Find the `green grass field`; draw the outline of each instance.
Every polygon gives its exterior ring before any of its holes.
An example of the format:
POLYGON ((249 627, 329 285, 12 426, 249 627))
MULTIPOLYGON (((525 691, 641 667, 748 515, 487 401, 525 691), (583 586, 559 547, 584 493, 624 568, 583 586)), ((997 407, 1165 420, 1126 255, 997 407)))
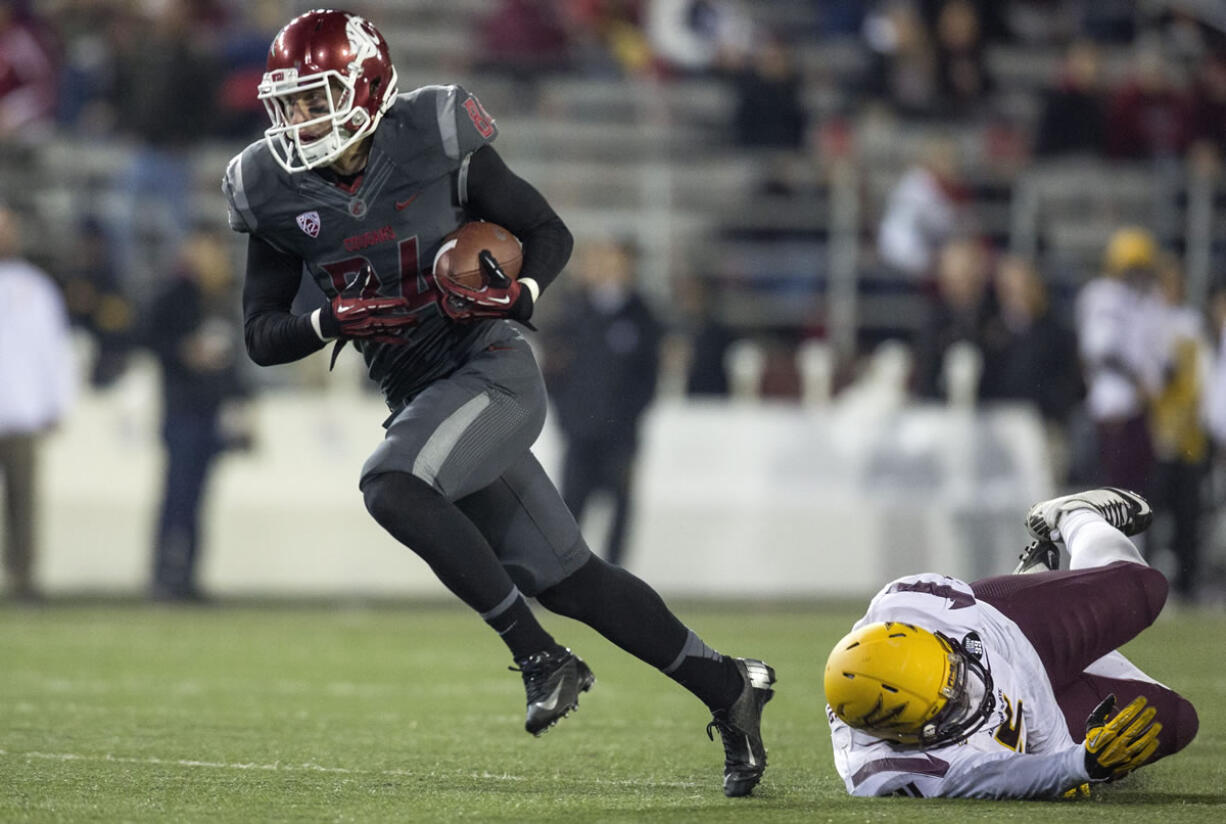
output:
POLYGON ((1010 803, 850 799, 832 769, 819 677, 827 650, 860 612, 856 607, 681 604, 683 619, 723 651, 766 657, 781 678, 763 724, 771 765, 754 798, 731 800, 721 794, 722 747, 706 740, 704 708, 680 688, 573 622, 551 616, 546 622, 559 639, 582 653, 599 678, 577 712, 538 740, 522 732, 522 687, 500 643, 475 616, 451 605, 236 605, 186 609, 106 603, 0 609, 0 821, 261 822, 501 821, 534 822, 853 822, 1071 821, 1226 822, 1226 614, 1188 612, 1162 620, 1127 649, 1136 662, 1189 697, 1201 710, 1201 734, 1188 750, 1081 802, 1010 803))

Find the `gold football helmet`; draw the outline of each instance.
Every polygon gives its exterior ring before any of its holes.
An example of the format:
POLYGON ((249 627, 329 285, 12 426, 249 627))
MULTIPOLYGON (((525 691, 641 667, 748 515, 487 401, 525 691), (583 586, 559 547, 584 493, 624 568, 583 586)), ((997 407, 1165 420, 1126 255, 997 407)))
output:
POLYGON ((1104 267, 1109 274, 1118 275, 1132 269, 1149 269, 1155 265, 1158 249, 1154 235, 1146 229, 1136 226, 1126 226, 1118 229, 1109 238, 1104 254, 1104 267))
POLYGON ((954 639, 909 624, 888 622, 868 624, 851 632, 836 644, 826 663, 824 682, 826 699, 833 712, 848 725, 874 736, 924 748, 961 741, 973 733, 988 719, 995 705, 991 675, 981 662, 954 639))

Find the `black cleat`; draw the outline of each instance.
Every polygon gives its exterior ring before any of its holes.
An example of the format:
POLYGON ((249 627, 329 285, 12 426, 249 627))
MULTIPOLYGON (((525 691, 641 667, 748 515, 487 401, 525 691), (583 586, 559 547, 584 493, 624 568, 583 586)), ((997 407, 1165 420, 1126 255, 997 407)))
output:
POLYGON ((1054 570, 1058 570, 1060 566, 1060 551, 1057 545, 1050 541, 1035 539, 1022 551, 1019 562, 1012 574, 1024 574, 1054 570))
POLYGON ((543 652, 515 661, 518 666, 509 668, 522 673, 527 696, 525 729, 537 737, 578 706, 579 693, 589 690, 596 680, 589 667, 568 649, 563 648, 557 652, 543 652))
POLYGON ((1130 537, 1146 530, 1152 521, 1152 511, 1147 501, 1137 493, 1115 487, 1102 487, 1040 502, 1031 507, 1025 518, 1026 527, 1031 536, 1041 541, 1061 540, 1058 533, 1059 520, 1065 513, 1078 509, 1090 509, 1098 513, 1112 526, 1130 537))
POLYGON ((713 740, 713 728, 720 732, 725 751, 724 792, 727 797, 748 796, 759 782, 766 767, 766 750, 761 737, 760 724, 764 706, 773 696, 774 692, 771 686, 776 680, 774 669, 761 660, 737 658, 734 662, 744 678, 744 686, 739 696, 729 708, 715 711, 707 729, 708 737, 713 740))

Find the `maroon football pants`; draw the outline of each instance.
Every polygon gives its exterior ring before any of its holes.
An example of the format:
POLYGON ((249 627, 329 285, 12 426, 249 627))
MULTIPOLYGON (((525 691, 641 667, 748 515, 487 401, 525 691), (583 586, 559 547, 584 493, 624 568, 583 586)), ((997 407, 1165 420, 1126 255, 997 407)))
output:
POLYGON ((975 595, 1014 621, 1033 645, 1043 663, 1073 740, 1083 741, 1086 718, 1102 699, 1114 692, 1119 710, 1140 694, 1157 710, 1157 720, 1164 724, 1156 759, 1178 752, 1193 739, 1199 726, 1192 704, 1172 690, 1148 681, 1116 679, 1083 672, 1088 665, 1134 638, 1157 618, 1167 598, 1168 585, 1164 576, 1155 569, 1135 563, 1120 561, 1101 567, 986 578, 971 584, 975 595))

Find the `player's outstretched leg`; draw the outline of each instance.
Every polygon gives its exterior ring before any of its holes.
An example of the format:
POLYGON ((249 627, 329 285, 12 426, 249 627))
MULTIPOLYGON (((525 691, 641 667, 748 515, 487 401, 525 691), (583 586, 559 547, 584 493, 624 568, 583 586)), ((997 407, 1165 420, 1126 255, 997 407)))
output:
POLYGON ((774 693, 775 671, 761 660, 733 658, 719 654, 682 623, 649 585, 624 569, 592 556, 583 566, 563 580, 538 594, 539 602, 549 610, 587 624, 615 644, 679 683, 701 700, 713 714, 707 734, 718 728, 725 748, 724 792, 730 796, 748 795, 759 782, 766 764, 766 749, 761 736, 761 712, 774 693))
POLYGON ((1026 526, 1032 537, 1040 541, 1060 541, 1059 522, 1066 513, 1080 509, 1089 509, 1098 513, 1112 526, 1129 536, 1138 534, 1147 529, 1152 520, 1152 511, 1147 501, 1135 492, 1115 487, 1101 487, 1040 502, 1031 507, 1025 518, 1026 526))
POLYGON ((737 658, 734 662, 744 678, 744 686, 740 694, 730 707, 714 711, 712 720, 707 727, 708 736, 713 739, 712 729, 719 730, 725 751, 724 792, 727 797, 740 797, 749 795, 759 782, 765 770, 767 759, 760 729, 763 710, 774 694, 772 687, 776 680, 774 669, 761 660, 737 658))
POLYGON ((525 729, 537 737, 578 706, 579 693, 588 691, 595 682, 595 676, 585 662, 568 649, 563 648, 555 652, 542 652, 516 661, 517 667, 510 668, 522 674, 527 696, 525 729))

